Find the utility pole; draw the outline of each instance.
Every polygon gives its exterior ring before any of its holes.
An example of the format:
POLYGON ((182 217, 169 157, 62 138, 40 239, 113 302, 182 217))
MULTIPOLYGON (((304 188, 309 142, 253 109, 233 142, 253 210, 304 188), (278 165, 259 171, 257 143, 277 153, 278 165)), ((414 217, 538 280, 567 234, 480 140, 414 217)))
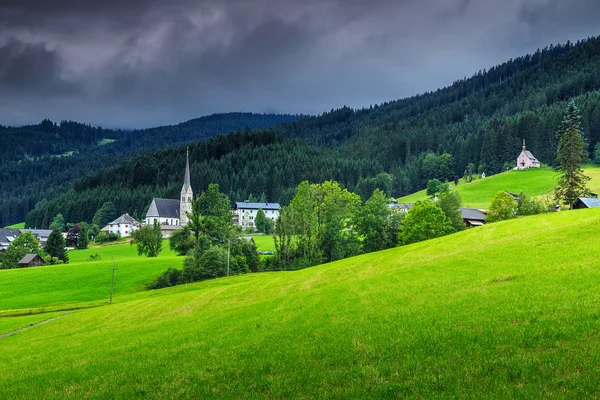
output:
POLYGON ((230 260, 230 252, 231 244, 231 240, 229 237, 228 242, 228 248, 227 265, 227 277, 229 276, 230 260))
POLYGON ((110 299, 109 304, 112 304, 113 293, 114 289, 114 274, 116 269, 117 269, 115 264, 114 257, 113 258, 113 267, 109 269, 113 270, 112 271, 112 281, 111 286, 110 299))

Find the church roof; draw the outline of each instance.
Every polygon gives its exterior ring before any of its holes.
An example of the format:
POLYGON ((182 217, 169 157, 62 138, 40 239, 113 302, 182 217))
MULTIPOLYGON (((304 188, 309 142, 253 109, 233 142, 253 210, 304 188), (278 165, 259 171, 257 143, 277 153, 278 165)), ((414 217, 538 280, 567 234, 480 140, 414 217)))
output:
POLYGON ((123 224, 134 225, 139 225, 139 222, 135 220, 135 219, 127 214, 124 214, 120 216, 120 217, 113 221, 108 224, 111 225, 119 225, 123 224))
POLYGON ((531 160, 536 162, 538 161, 536 157, 534 156, 533 155, 530 151, 526 150, 523 151, 527 157, 531 160))
POLYGON ((146 217, 174 218, 180 218, 180 201, 172 199, 162 199, 154 198, 146 214, 146 217))
POLYGON ((277 203, 265 203, 251 202, 245 201, 243 202, 236 202, 236 209, 250 209, 254 210, 255 209, 257 210, 262 208, 264 210, 277 210, 281 209, 281 206, 277 203))

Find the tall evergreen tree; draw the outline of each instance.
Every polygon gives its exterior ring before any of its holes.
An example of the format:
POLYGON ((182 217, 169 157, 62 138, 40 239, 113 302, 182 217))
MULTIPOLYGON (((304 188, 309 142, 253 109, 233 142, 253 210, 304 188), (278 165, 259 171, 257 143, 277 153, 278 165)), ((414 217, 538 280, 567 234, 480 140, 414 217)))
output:
POLYGON ((109 223, 114 220, 118 217, 118 213, 115 206, 112 202, 105 202, 97 211, 94 215, 91 223, 97 225, 101 228, 105 227, 109 223))
POLYGON ((52 233, 49 236, 46 244, 45 251, 52 257, 54 257, 66 263, 69 261, 67 251, 65 250, 66 242, 63 236, 58 229, 53 229, 52 233))
POLYGON ((558 142, 556 157, 557 164, 557 169, 560 173, 560 177, 555 192, 556 199, 561 202, 570 206, 574 204, 578 198, 583 196, 587 192, 586 183, 590 178, 583 173, 582 167, 588 160, 588 154, 586 150, 586 143, 582 133, 581 122, 581 115, 574 101, 570 101, 568 104, 566 115, 557 132, 558 142))

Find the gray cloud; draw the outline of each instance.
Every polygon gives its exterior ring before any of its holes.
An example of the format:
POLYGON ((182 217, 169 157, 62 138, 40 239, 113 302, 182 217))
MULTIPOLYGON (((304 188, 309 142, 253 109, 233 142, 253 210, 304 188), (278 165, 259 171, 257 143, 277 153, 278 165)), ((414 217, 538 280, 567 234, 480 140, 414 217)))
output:
POLYGON ((15 124, 35 122, 46 117, 75 119, 107 126, 138 127, 175 122, 215 112, 237 111, 318 113, 345 104, 358 107, 390 100, 437 88, 479 70, 554 42, 597 34, 600 7, 592 0, 571 0, 567 11, 559 0, 508 0, 504 2, 463 0, 371 0, 310 0, 299 2, 288 0, 169 1, 63 0, 2 0, 0 9, 0 92, 12 91, 11 98, 0 98, 0 123, 15 124))

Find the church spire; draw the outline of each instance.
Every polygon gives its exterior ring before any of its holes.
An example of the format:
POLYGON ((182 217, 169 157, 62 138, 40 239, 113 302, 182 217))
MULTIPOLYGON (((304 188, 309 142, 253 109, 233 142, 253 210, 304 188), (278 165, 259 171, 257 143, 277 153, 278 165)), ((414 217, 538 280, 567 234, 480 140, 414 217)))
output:
POLYGON ((184 181, 183 190, 186 192, 191 185, 190 180, 189 157, 189 146, 187 147, 186 156, 186 166, 185 170, 184 181))
POLYGON ((524 152, 526 150, 525 139, 523 139, 523 145, 522 148, 524 152))

